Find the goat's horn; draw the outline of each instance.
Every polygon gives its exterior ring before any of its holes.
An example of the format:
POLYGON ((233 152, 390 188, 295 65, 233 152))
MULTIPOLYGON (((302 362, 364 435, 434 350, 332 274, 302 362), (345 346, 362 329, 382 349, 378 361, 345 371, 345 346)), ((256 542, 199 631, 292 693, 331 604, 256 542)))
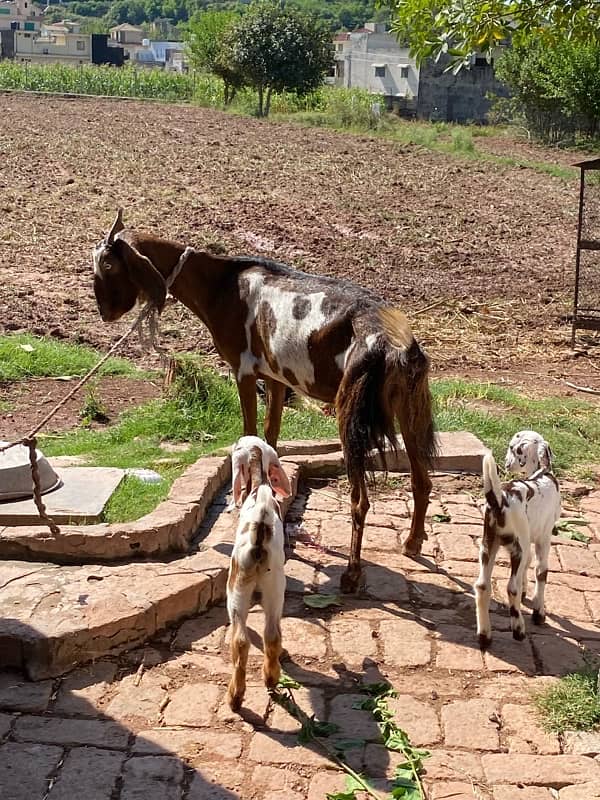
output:
POLYGON ((106 238, 106 244, 112 244, 116 233, 124 229, 123 218, 123 209, 119 207, 116 217, 108 234, 106 238))

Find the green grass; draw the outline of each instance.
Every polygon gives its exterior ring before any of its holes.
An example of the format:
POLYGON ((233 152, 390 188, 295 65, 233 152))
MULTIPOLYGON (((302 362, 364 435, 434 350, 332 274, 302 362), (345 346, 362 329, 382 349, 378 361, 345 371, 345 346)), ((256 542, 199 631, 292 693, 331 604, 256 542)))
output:
POLYGON ((534 701, 539 713, 542 724, 546 730, 556 733, 561 734, 568 730, 590 731, 600 727, 600 697, 598 693, 598 674, 596 669, 588 668, 576 673, 570 674, 563 677, 556 683, 534 696, 534 701))
POLYGON ((491 447, 497 459, 503 459, 508 442, 515 432, 522 429, 533 429, 542 434, 549 442, 555 455, 555 467, 558 473, 585 477, 589 476, 589 464, 600 464, 600 416, 597 405, 582 400, 552 397, 541 399, 533 399, 496 385, 466 382, 462 380, 451 379, 435 381, 432 386, 437 427, 440 431, 467 430, 478 436, 487 446, 491 447), (481 408, 482 400, 486 408, 481 408))
MULTIPOLYGON (((167 496, 171 483, 185 468, 203 455, 232 444, 242 433, 241 415, 236 384, 199 365, 198 359, 187 357, 179 361, 186 366, 167 398, 154 400, 124 413, 114 427, 92 430, 81 428, 64 434, 39 437, 39 444, 46 456, 83 455, 90 465, 126 468, 138 467, 154 469, 166 479, 161 484, 144 484, 134 478, 128 478, 114 494, 106 511, 106 520, 114 522, 135 519, 148 512, 167 496), (160 446, 165 442, 189 442, 189 449, 182 451, 168 452, 160 446)), ((322 438, 336 435, 337 429, 335 421, 315 411, 286 408, 283 415, 281 439, 322 438)), ((262 422, 264 407, 259 404, 259 416, 262 422)))
MULTIPOLYGON (((0 381, 12 381, 37 377, 83 376, 100 360, 101 354, 92 349, 47 338, 42 338, 27 334, 0 336, 0 381)), ((105 363, 98 374, 105 375, 135 375, 139 373, 131 363, 123 359, 112 358, 105 363)))

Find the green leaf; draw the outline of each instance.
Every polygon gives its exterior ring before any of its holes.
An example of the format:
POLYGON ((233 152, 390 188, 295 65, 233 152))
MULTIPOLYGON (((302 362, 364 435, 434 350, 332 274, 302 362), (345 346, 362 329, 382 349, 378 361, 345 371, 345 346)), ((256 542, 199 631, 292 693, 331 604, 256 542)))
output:
POLYGON ((335 793, 327 793, 326 796, 327 800, 357 800, 355 792, 339 792, 335 793))
POLYGON ((301 684, 300 684, 282 671, 279 680, 277 684, 277 688, 301 689, 301 684))
POLYGON ((364 746, 367 740, 364 739, 341 739, 335 741, 334 745, 335 749, 343 752, 347 750, 353 749, 364 746))
POLYGON ((435 514, 432 518, 433 522, 444 523, 451 522, 451 516, 447 514, 435 514))
POLYGON ((304 604, 313 608, 323 608, 334 605, 342 605, 341 599, 336 595, 309 594, 304 596, 303 599, 304 604))

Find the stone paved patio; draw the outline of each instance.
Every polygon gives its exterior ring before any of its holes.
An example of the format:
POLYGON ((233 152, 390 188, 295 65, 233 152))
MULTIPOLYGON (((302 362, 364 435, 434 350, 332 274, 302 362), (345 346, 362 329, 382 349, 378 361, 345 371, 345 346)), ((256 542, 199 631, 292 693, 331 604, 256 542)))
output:
MULTIPOLYGON (((366 590, 361 597, 343 598, 342 606, 319 610, 304 607, 303 592, 336 593, 349 542, 349 509, 345 484, 314 481, 300 492, 288 513, 287 528, 291 545, 287 564, 288 590, 282 636, 289 655, 283 668, 304 686, 294 694, 306 712, 339 724, 341 737, 365 740, 348 753, 352 765, 377 779, 381 790, 393 772, 396 757, 377 743, 377 731, 368 712, 353 709, 360 681, 390 680, 400 696, 389 704, 415 744, 430 749, 425 782, 430 800, 478 798, 488 800, 592 800, 600 797, 600 738, 584 735, 563 741, 542 731, 533 709, 531 693, 600 651, 600 492, 564 503, 568 517, 582 512, 588 521, 589 546, 557 538, 553 545, 547 594, 548 624, 535 629, 527 612, 528 637, 522 644, 511 639, 504 601, 507 563, 502 561, 495 571, 494 644, 485 656, 477 649, 471 588, 476 572, 477 543, 481 530, 479 478, 437 475, 428 520, 430 536, 422 559, 412 561, 399 555, 399 541, 407 530, 410 501, 405 478, 395 477, 375 493, 365 537, 366 590)), ((3 800, 316 800, 344 787, 343 775, 316 750, 297 744, 297 725, 281 708, 273 706, 260 682, 260 652, 253 648, 247 698, 241 717, 231 713, 223 701, 229 670, 226 616, 222 604, 120 657, 107 657, 58 679, 30 683, 16 672, 0 672, 0 795, 3 800)), ((261 611, 251 611, 251 628, 261 632, 261 611)))

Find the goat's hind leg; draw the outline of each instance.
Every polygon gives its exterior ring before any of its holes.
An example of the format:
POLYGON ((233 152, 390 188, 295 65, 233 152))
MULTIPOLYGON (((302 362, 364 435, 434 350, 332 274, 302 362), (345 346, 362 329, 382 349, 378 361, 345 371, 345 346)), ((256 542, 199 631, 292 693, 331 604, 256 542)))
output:
POLYGON ((536 542, 535 546, 536 556, 535 579, 536 577, 535 592, 533 600, 533 605, 532 620, 534 624, 539 625, 543 623, 545 619, 545 604, 544 599, 548 568, 548 558, 551 544, 550 537, 546 537, 542 542, 536 542))
POLYGON ((266 393, 266 412, 264 425, 265 439, 272 447, 276 448, 281 426, 281 421, 286 389, 285 385, 272 379, 265 379, 266 393))
POLYGON ((496 557, 499 548, 499 544, 495 536, 484 537, 479 552, 479 560, 480 568, 479 575, 475 584, 476 601, 477 633, 481 650, 490 646, 492 637, 489 610, 491 595, 491 578, 496 557))
POLYGON ((246 686, 246 669, 250 643, 248 636, 246 622, 251 604, 254 581, 244 581, 236 562, 232 558, 227 589, 227 604, 229 617, 232 625, 231 651, 233 670, 227 693, 227 702, 233 711, 239 711, 245 694, 246 686))
POLYGON ((361 549, 365 518, 370 506, 368 498, 365 475, 351 477, 351 501, 352 535, 349 562, 345 572, 341 575, 340 588, 343 593, 352 593, 358 589, 361 577, 361 549))
POLYGON ((245 375, 237 380, 238 391, 243 419, 243 431, 244 435, 257 435, 257 406, 256 383, 256 378, 254 374, 249 375, 245 375))
POLYGON ((523 583, 523 575, 527 562, 524 550, 530 547, 529 535, 526 533, 520 536, 515 535, 510 543, 506 543, 510 551, 511 573, 507 588, 510 613, 510 621, 513 638, 521 642, 525 637, 525 625, 520 606, 523 583))
POLYGON ((263 669, 263 680, 268 689, 273 689, 279 681, 281 673, 280 659, 282 648, 281 628, 280 624, 283 611, 285 588, 285 577, 282 564, 280 570, 273 567, 261 582, 261 602, 265 615, 265 623, 263 639, 264 654, 263 669))
POLYGON ((432 486, 427 467, 420 456, 415 438, 408 426, 400 417, 401 430, 410 464, 411 470, 411 483, 414 505, 410 532, 403 546, 403 553, 408 556, 414 556, 420 554, 423 542, 427 537, 425 530, 425 518, 432 486))

